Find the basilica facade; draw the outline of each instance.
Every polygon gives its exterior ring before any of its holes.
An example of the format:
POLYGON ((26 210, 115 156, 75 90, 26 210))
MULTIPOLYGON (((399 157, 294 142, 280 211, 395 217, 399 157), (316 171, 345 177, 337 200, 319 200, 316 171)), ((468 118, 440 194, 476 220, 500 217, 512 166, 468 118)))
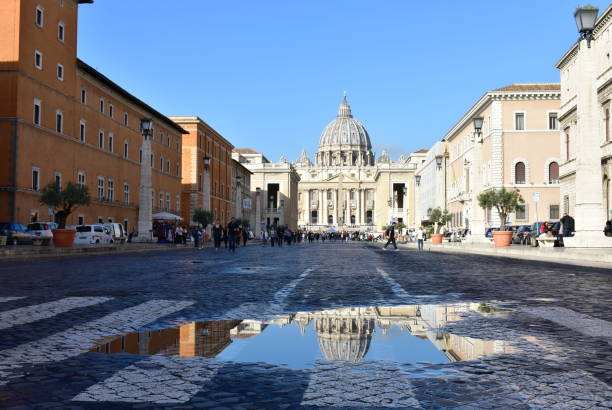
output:
POLYGON ((373 151, 369 134, 363 125, 353 117, 350 106, 345 96, 339 108, 337 117, 326 126, 320 137, 318 148, 313 163, 304 149, 293 165, 299 176, 298 189, 298 227, 315 231, 336 230, 377 232, 392 221, 400 222, 409 227, 415 226, 415 198, 410 194, 414 191, 414 173, 417 167, 425 158, 426 152, 420 151, 394 161, 385 151, 377 158, 373 151))

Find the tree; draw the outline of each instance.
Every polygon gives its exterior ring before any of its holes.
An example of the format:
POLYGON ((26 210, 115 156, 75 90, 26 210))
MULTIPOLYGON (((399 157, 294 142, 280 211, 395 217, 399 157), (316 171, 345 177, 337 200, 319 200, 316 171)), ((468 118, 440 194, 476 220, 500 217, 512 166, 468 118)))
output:
POLYGON ((451 220, 451 216, 447 209, 442 210, 439 206, 438 208, 433 209, 430 214, 429 219, 431 223, 435 224, 435 231, 438 235, 442 226, 447 224, 451 220))
POLYGON ((206 229, 207 225, 211 224, 213 220, 213 214, 209 211, 199 208, 198 208, 194 210, 194 215, 193 213, 192 221, 202 225, 206 229))
POLYGON ((507 191, 505 188, 498 190, 492 190, 482 193, 477 197, 479 204, 483 209, 488 210, 495 208, 499 214, 500 220, 500 230, 507 230, 506 223, 508 215, 516 211, 517 207, 524 202, 518 190, 507 191))
POLYGON ((86 186, 69 182, 63 190, 57 183, 54 181, 46 185, 43 189, 39 202, 54 209, 55 219, 58 224, 59 229, 65 229, 67 218, 73 212, 80 206, 85 206, 90 204, 90 197, 86 186))
POLYGON ((395 227, 398 231, 399 235, 402 235, 402 230, 406 228, 406 226, 403 222, 400 222, 396 223, 395 227))

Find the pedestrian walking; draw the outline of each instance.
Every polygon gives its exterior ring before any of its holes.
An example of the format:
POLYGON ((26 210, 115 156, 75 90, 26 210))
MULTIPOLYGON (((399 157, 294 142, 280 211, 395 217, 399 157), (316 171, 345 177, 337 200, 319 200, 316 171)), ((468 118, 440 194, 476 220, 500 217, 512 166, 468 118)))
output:
POLYGON ((394 222, 390 224, 385 233, 386 233, 388 239, 387 242, 383 248, 384 249, 386 249, 389 244, 393 244, 395 250, 398 250, 396 243, 395 236, 395 222, 394 222))
POLYGON ((415 235, 417 240, 418 246, 418 250, 423 250, 424 244, 425 233, 423 228, 421 225, 417 230, 415 235))
POLYGON ((271 245, 271 247, 274 247, 277 241, 277 232, 275 228, 271 228, 269 234, 271 245))
POLYGON ((214 245, 215 252, 218 252, 220 247, 221 242, 224 230, 222 226, 220 224, 218 220, 215 220, 215 221, 212 228, 212 233, 214 245))
POLYGON ((233 253, 235 253, 237 236, 239 235, 239 226, 236 221, 235 218, 232 217, 229 222, 227 226, 227 233, 229 245, 229 250, 233 253))
POLYGON ((568 213, 564 213, 564 216, 559 220, 562 224, 563 232, 563 236, 566 237, 570 237, 575 230, 575 223, 574 218, 568 215, 568 213))
POLYGON ((260 238, 262 243, 262 246, 267 246, 267 244, 269 237, 269 233, 266 231, 268 230, 262 230, 260 234, 260 238))

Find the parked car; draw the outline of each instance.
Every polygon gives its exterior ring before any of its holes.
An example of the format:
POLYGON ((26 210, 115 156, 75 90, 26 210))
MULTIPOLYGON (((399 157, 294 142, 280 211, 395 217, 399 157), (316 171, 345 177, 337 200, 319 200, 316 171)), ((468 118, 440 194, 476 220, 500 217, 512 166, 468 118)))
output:
POLYGON ((49 244, 53 237, 52 229, 56 229, 58 225, 53 222, 34 222, 29 224, 28 224, 26 232, 44 240, 43 244, 49 244))
POLYGON ((520 244, 524 245, 529 243, 530 238, 531 226, 529 225, 522 225, 518 227, 518 228, 514 233, 512 239, 512 243, 515 244, 520 244))
POLYGON ((107 244, 111 242, 111 234, 109 229, 103 225, 99 224, 100 225, 80 225, 72 228, 76 230, 76 233, 74 243, 76 245, 107 244))
POLYGON ((119 223, 109 223, 104 225, 110 232, 110 243, 115 243, 124 244, 127 240, 127 234, 123 225, 119 223))
POLYGON ((15 222, 5 222, 0 224, 0 236, 7 236, 7 244, 13 245, 22 244, 32 244, 36 236, 27 232, 26 228, 23 224, 15 222))

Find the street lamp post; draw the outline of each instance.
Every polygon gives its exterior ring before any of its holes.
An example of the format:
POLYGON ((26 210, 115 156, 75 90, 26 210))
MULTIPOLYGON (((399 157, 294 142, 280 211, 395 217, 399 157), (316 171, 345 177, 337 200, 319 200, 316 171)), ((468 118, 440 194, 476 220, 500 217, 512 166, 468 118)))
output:
POLYGON ((482 181, 481 169, 480 165, 482 161, 482 141, 483 143, 482 129, 484 121, 484 117, 476 117, 472 120, 473 122, 474 132, 472 141, 475 145, 473 163, 475 166, 470 168, 474 175, 472 179, 474 186, 471 197, 471 214, 470 233, 469 241, 474 242, 480 242, 485 240, 484 231, 485 231, 484 210, 479 206, 477 198, 480 192, 482 181))
POLYGON ((575 168, 575 236, 564 238, 564 247, 612 247, 612 239, 603 235, 603 225, 608 216, 604 213, 601 160, 602 154, 600 137, 602 120, 601 115, 601 106, 598 100, 597 82, 597 52, 606 53, 603 49, 595 50, 599 47, 590 47, 597 18, 598 9, 590 6, 577 9, 574 15, 580 36, 575 64, 574 74, 576 78, 576 84, 581 84, 576 89, 576 115, 578 119, 576 126, 577 139, 576 143, 575 168), (583 40, 586 40, 587 47, 583 47, 583 40))
POLYGON ((141 133, 143 137, 141 148, 142 158, 140 166, 139 206, 138 215, 138 236, 134 239, 138 242, 148 242, 152 241, 152 190, 151 173, 152 169, 151 156, 151 141, 153 137, 153 131, 154 129, 152 120, 148 118, 142 118, 140 122, 141 128, 141 133))
POLYGON ((241 195, 241 184, 242 176, 238 175, 237 175, 235 179, 236 179, 236 213, 235 217, 238 218, 242 218, 241 195))

